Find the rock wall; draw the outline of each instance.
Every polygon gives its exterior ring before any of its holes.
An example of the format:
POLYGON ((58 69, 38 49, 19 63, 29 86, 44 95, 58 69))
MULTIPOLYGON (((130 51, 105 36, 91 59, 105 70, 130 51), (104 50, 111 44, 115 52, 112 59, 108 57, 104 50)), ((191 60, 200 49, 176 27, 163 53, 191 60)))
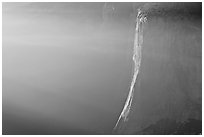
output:
POLYGON ((118 134, 201 134, 202 130, 202 53, 202 21, 201 10, 202 8, 201 3, 148 3, 143 5, 143 11, 147 13, 147 18, 148 22, 144 29, 144 39, 142 47, 142 55, 141 66, 137 81, 135 85, 135 91, 131 110, 127 121, 120 124, 116 132, 118 134))

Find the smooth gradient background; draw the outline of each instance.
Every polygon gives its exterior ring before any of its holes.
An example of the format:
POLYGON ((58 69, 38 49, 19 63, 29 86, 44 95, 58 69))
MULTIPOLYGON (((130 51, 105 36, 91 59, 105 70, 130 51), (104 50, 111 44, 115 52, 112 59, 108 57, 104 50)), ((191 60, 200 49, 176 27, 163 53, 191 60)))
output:
POLYGON ((111 132, 123 107, 129 88, 132 77, 132 55, 135 20, 132 3, 117 3, 117 9, 110 3, 3 3, 3 82, 3 134, 105 134, 111 132))

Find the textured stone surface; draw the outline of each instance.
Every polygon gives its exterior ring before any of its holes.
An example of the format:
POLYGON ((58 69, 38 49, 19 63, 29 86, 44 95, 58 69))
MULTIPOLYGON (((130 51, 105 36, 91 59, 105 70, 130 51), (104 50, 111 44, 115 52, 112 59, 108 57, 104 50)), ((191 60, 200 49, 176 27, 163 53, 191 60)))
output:
MULTIPOLYGON (((174 5, 170 5, 168 10, 162 12, 163 7, 164 8, 169 5, 158 4, 154 10, 154 14, 152 10, 148 17, 148 23, 145 28, 144 41, 143 45, 141 66, 139 74, 139 78, 135 86, 135 93, 131 110, 128 122, 122 123, 116 133, 123 134, 200 134, 202 128, 201 124, 202 116, 202 65, 201 61, 202 57, 202 40, 201 35, 202 31, 201 22, 201 15, 198 11, 202 9, 198 6, 195 12, 195 5, 192 4, 193 11, 189 4, 174 5), (155 11, 161 10, 161 14, 155 12, 155 11), (174 7, 180 10, 175 12, 174 7)), ((146 5, 150 9, 152 5, 146 5)))

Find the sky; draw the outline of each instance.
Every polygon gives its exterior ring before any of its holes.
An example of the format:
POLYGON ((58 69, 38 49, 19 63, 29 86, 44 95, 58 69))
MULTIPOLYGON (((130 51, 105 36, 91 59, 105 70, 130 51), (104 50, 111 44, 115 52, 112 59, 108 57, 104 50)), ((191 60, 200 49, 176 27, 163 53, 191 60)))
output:
POLYGON ((3 3, 3 60, 3 69, 3 132, 10 134, 60 134, 82 134, 87 133, 91 134, 110 133, 116 122, 125 102, 128 92, 133 70, 132 65, 132 55, 134 31, 135 22, 134 17, 135 13, 130 3, 116 4, 110 3, 14 3, 3 3))

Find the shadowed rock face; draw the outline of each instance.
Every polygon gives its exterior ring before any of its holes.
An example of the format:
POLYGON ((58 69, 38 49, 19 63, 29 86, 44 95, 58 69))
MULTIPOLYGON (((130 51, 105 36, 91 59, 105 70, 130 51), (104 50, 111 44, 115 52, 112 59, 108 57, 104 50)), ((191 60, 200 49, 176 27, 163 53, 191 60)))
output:
POLYGON ((189 119, 188 121, 181 123, 177 123, 176 121, 167 119, 163 119, 153 124, 139 132, 134 133, 134 134, 149 135, 159 135, 157 134, 164 135, 190 135, 201 134, 202 128, 202 121, 193 119, 189 119))
POLYGON ((201 39, 202 29, 201 3, 166 3, 168 4, 160 3, 148 3, 143 6, 144 13, 147 13, 147 18, 148 22, 144 28, 144 41, 142 47, 142 55, 141 66, 138 79, 135 85, 135 90, 133 102, 128 122, 121 123, 116 132, 120 134, 201 134, 202 130, 202 76, 202 66, 201 62, 202 56, 202 37, 201 39))

